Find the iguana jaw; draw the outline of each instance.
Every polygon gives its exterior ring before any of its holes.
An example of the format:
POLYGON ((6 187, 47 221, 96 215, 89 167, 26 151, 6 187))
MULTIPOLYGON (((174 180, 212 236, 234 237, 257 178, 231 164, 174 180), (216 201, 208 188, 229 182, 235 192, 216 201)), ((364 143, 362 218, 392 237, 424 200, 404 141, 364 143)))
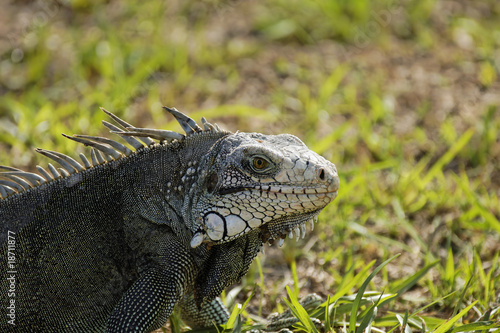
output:
POLYGON ((195 232, 191 242, 191 247, 196 247, 203 243, 214 245, 230 241, 255 229, 261 229, 261 242, 270 244, 279 239, 280 247, 287 235, 293 239, 293 231, 299 237, 304 237, 306 232, 306 222, 311 221, 311 229, 313 225, 313 221, 323 208, 337 197, 339 183, 335 168, 333 167, 327 171, 327 179, 324 184, 319 184, 315 187, 310 184, 283 185, 277 184, 251 185, 218 189, 217 194, 218 198, 218 206, 213 207, 203 215, 199 217, 199 229, 195 232), (240 204, 227 208, 229 205, 224 206, 224 202, 237 202, 240 204))

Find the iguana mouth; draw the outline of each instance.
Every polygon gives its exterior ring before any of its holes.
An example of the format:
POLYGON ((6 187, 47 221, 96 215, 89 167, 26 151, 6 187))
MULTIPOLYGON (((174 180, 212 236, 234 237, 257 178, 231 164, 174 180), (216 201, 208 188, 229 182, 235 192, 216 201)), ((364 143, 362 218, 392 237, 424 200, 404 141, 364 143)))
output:
POLYGON ((299 187, 287 186, 265 185, 259 185, 257 186, 234 187, 228 188, 222 188, 218 191, 219 195, 224 195, 247 191, 257 190, 258 191, 280 194, 306 195, 309 194, 334 194, 338 192, 338 187, 299 187))
POLYGON ((224 195, 236 193, 245 191, 254 189, 251 187, 235 187, 233 188, 223 188, 218 191, 219 195, 224 195))

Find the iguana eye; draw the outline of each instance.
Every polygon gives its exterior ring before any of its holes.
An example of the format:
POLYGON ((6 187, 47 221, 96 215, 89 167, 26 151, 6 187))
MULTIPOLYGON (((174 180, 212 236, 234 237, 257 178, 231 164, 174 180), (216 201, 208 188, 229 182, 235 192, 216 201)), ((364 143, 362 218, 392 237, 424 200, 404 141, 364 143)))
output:
POLYGON ((263 170, 267 168, 270 164, 269 161, 268 161, 262 157, 257 156, 252 159, 252 164, 255 170, 263 170))

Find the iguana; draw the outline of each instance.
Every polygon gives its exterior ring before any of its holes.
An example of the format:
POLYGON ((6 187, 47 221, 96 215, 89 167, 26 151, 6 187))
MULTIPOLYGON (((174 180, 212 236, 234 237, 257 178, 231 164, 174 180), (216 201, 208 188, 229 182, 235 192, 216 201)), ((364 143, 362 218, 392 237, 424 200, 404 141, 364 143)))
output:
POLYGON ((92 148, 90 160, 80 153, 82 163, 58 152, 35 149, 59 164, 57 168, 50 163, 47 170, 37 165, 38 173, 32 173, 9 167, 0 167, 0 264, 2 317, 0 330, 12 332, 150 332, 164 325, 176 306, 180 307, 181 318, 193 328, 225 323, 229 314, 218 297, 224 288, 240 280, 263 245, 277 241, 282 245, 284 237, 304 236, 307 222, 313 220, 324 207, 336 197, 339 185, 336 167, 330 162, 311 151, 296 137, 288 134, 268 135, 225 131, 201 118, 203 129, 192 119, 175 109, 165 107, 179 122, 186 134, 156 129, 136 128, 102 108, 117 124, 102 121, 105 126, 125 140, 128 145, 106 138, 82 135, 64 136, 92 148))

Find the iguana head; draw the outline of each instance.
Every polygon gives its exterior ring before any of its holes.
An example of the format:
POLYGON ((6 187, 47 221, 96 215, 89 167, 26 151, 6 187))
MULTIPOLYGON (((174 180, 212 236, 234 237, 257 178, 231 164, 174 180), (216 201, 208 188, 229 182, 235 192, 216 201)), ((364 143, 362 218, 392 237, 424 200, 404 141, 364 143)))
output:
POLYGON ((291 135, 264 135, 256 133, 238 133, 222 137, 203 160, 198 185, 202 190, 198 193, 199 197, 193 202, 192 211, 195 221, 191 246, 196 247, 204 242, 210 244, 221 244, 231 241, 256 229, 261 229, 261 241, 271 243, 279 239, 281 245, 285 236, 293 237, 294 230, 298 237, 305 234, 305 222, 313 220, 326 205, 335 199, 339 186, 339 180, 335 165, 307 148, 299 139, 291 135))

